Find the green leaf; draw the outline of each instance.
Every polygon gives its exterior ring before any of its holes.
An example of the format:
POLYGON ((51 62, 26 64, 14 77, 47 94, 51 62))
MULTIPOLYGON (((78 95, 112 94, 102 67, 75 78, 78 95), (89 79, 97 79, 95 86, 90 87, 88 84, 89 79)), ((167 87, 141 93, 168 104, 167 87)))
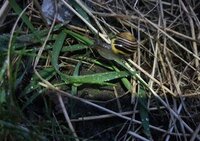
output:
MULTIPOLYGON (((34 36, 37 40, 41 42, 41 37, 35 33, 36 31, 34 27, 27 16, 24 14, 23 13, 22 17, 21 17, 23 22, 24 22, 34 35, 34 36)), ((16 2, 16 0, 9 0, 9 3, 10 5, 17 14, 20 15, 21 12, 23 11, 16 2)))
MULTIPOLYGON (((37 84, 39 83, 38 82, 41 80, 34 74, 30 79, 30 83, 27 85, 23 91, 20 96, 21 96, 21 97, 26 95, 26 94, 30 93, 35 90, 36 90, 41 86, 37 84)), ((43 79, 44 78, 46 80, 50 80, 56 73, 54 68, 50 67, 52 68, 46 68, 42 70, 39 71, 39 73, 43 79)))
POLYGON ((4 103, 5 101, 6 103, 6 94, 4 89, 0 89, 0 104, 4 103))
POLYGON ((61 51, 62 52, 71 52, 80 50, 85 49, 88 47, 83 44, 76 44, 74 45, 64 46, 61 51))
MULTIPOLYGON (((47 35, 49 31, 49 29, 45 29, 43 30, 36 31, 33 33, 31 33, 23 35, 19 35, 16 37, 15 38, 15 42, 13 42, 15 47, 15 49, 20 49, 30 45, 40 43, 40 41, 44 41, 45 40, 47 35), (35 36, 36 36, 36 35, 41 38, 40 39, 39 41, 35 36)), ((8 45, 10 38, 10 34, 3 34, 1 35, 0 36, 0 51, 7 51, 8 45)), ((61 27, 61 25, 56 25, 53 29, 54 32, 59 30, 61 27)), ((48 39, 50 40, 55 40, 55 36, 51 36, 52 37, 48 39)), ((31 50, 39 50, 39 48, 34 48, 31 50)))
POLYGON ((23 104, 22 111, 28 106, 33 103, 34 100, 40 95, 41 95, 44 90, 43 88, 43 90, 39 89, 41 90, 37 93, 33 93, 35 94, 31 95, 31 98, 30 96, 24 105, 23 104))
MULTIPOLYGON (((2 83, 4 75, 5 75, 8 63, 7 59, 6 59, 3 64, 3 66, 1 66, 0 75, 0 83, 2 83)), ((1 56, 0 55, 0 57, 1 57, 1 56)), ((2 62, 3 62, 3 61, 2 60, 2 62)))
POLYGON ((82 57, 84 56, 80 56, 77 58, 83 61, 90 62, 96 65, 100 66, 109 70, 113 70, 113 69, 110 65, 106 64, 103 62, 97 60, 93 58, 85 57, 86 56, 82 57))
POLYGON ((58 60, 59 55, 65 39, 66 38, 66 34, 63 30, 57 37, 55 44, 53 46, 52 57, 51 62, 57 73, 60 73, 59 69, 58 60))
MULTIPOLYGON (((123 83, 127 90, 131 91, 132 86, 130 82, 127 78, 121 78, 122 83, 123 83)), ((112 67, 118 72, 121 71, 115 66, 112 67)))
MULTIPOLYGON (((22 11, 22 10, 16 2, 16 0, 9 0, 9 3, 10 5, 19 16, 20 14, 22 11)), ((22 18, 23 21, 32 32, 36 31, 35 30, 34 27, 31 22, 30 22, 28 17, 27 17, 24 13, 21 18, 22 18)))
MULTIPOLYGON (((78 76, 80 71, 80 66, 81 68, 82 63, 83 62, 79 61, 75 68, 73 75, 74 76, 78 76)), ((75 103, 73 99, 72 99, 68 102, 70 102, 70 105, 71 109, 70 107, 71 111, 71 115, 73 118, 75 114, 74 105, 75 107, 75 103)), ((72 95, 77 95, 78 91, 78 86, 74 85, 72 85, 71 92, 72 95)))
POLYGON ((139 104, 139 110, 140 116, 142 123, 142 125, 144 129, 145 134, 150 138, 151 138, 151 134, 150 130, 149 119, 147 103, 148 103, 147 100, 148 98, 146 93, 144 89, 142 88, 140 88, 138 95, 137 93, 139 104))
POLYGON ((71 5, 72 5, 81 16, 90 23, 89 17, 85 11, 75 2, 77 1, 72 0, 68 0, 70 4, 71 5))
POLYGON ((68 76, 64 74, 61 74, 62 79, 66 82, 64 83, 71 84, 87 84, 85 83, 92 84, 96 84, 107 85, 111 84, 106 82, 109 81, 120 78, 124 77, 128 77, 130 74, 128 72, 124 71, 117 72, 113 71, 115 72, 111 72, 99 73, 86 75, 78 76, 68 76))
POLYGON ((93 45, 94 43, 92 40, 87 37, 86 37, 83 35, 81 35, 72 31, 65 29, 65 32, 69 35, 73 37, 79 41, 86 45, 93 45))
MULTIPOLYGON (((73 74, 73 76, 78 76, 79 74, 80 68, 82 63, 80 62, 79 61, 75 68, 75 70, 73 74)), ((73 85, 72 88, 72 92, 71 90, 72 95, 76 95, 77 93, 77 86, 73 85)))

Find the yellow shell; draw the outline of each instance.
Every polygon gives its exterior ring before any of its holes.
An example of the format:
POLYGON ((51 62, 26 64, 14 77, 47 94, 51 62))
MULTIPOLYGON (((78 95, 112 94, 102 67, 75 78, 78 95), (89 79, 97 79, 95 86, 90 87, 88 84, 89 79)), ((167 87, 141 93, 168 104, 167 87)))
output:
POLYGON ((123 32, 116 34, 116 36, 115 37, 111 39, 111 46, 112 50, 115 54, 130 55, 137 51, 137 42, 134 36, 135 35, 133 35, 129 32, 123 32))

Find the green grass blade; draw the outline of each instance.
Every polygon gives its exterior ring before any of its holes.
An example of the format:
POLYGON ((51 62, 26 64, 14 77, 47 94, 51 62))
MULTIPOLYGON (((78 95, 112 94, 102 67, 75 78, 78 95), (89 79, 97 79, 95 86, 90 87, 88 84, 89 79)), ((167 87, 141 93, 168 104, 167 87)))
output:
POLYGON ((148 109, 147 104, 148 103, 147 100, 148 98, 146 93, 145 90, 144 91, 141 87, 138 94, 137 93, 139 104, 139 110, 140 116, 142 123, 142 125, 144 129, 144 133, 150 138, 151 138, 150 126, 149 121, 149 117, 147 107, 148 109))
MULTIPOLYGON (((79 62, 78 63, 75 68, 75 70, 73 74, 73 76, 78 76, 80 71, 80 68, 82 64, 83 63, 79 62)), ((74 86, 73 84, 72 88, 72 92, 71 90, 72 95, 76 95, 77 93, 77 86, 74 86)))
MULTIPOLYGON (((16 2, 16 0, 9 0, 9 3, 10 5, 18 15, 22 12, 22 10, 16 2)), ((29 20, 28 18, 24 13, 21 18, 22 18, 23 21, 32 32, 36 31, 35 30, 34 27, 30 21, 29 20)))
MULTIPOLYGON (((24 34, 26 35, 20 35, 16 37, 15 36, 15 40, 14 44, 15 42, 14 46, 15 44, 15 49, 20 49, 25 47, 26 46, 31 46, 29 45, 40 43, 40 41, 44 41, 46 36, 47 35, 49 31, 48 29, 44 29, 44 30, 35 31, 34 33, 24 34), (35 37, 37 34, 38 38, 39 36, 41 40, 39 40, 35 37)), ((0 35, 0 51, 7 51, 8 45, 10 38, 10 34, 2 34, 4 35, 0 35)), ((54 32, 59 30, 61 27, 61 25, 56 25, 53 30, 54 32)), ((55 40, 53 35, 52 37, 48 39, 51 40, 55 40)), ((36 50, 38 50, 38 48, 33 49, 36 50)))
POLYGON ((83 61, 89 62, 99 66, 105 68, 109 70, 113 70, 113 68, 109 65, 108 65, 103 62, 97 60, 97 59, 87 57, 83 56, 85 57, 82 56, 80 56, 77 58, 83 61))
POLYGON ((71 5, 72 5, 81 16, 90 23, 89 17, 87 13, 75 2, 77 1, 72 0, 68 0, 70 4, 71 5))
POLYGON ((32 95, 30 95, 32 96, 28 98, 28 99, 21 109, 22 111, 28 106, 32 103, 33 103, 34 100, 43 93, 44 90, 40 90, 39 92, 32 95))
POLYGON ((53 46, 52 57, 51 62, 53 66, 57 72, 58 73, 60 73, 59 69, 58 60, 59 55, 65 39, 66 38, 66 34, 63 30, 57 37, 55 44, 53 46))
MULTIPOLYGON (((79 74, 82 63, 83 62, 79 61, 75 68, 73 75, 74 76, 78 76, 79 74)), ((74 117, 75 113, 74 109, 75 103, 74 99, 72 99, 69 101, 70 103, 71 117, 74 117)), ((78 86, 76 85, 72 85, 71 90, 71 94, 76 96, 78 92, 78 86)))
MULTIPOLYGON (((4 74, 5 74, 7 68, 8 62, 9 61, 5 60, 2 67, 1 66, 0 75, 0 83, 2 83, 4 74)), ((3 61, 2 60, 2 62, 3 62, 3 61)))
POLYGON ((86 37, 83 35, 81 35, 72 31, 65 29, 65 32, 69 35, 73 37, 79 41, 86 45, 93 45, 94 43, 94 41, 93 41, 87 37, 86 37))
POLYGON ((5 89, 1 88, 0 89, 0 105, 4 103, 5 101, 6 103, 6 94, 5 89))
MULTIPOLYGON (((41 43, 42 43, 41 39, 42 39, 40 35, 41 34, 38 34, 36 29, 35 29, 33 25, 29 19, 24 13, 21 18, 22 18, 22 20, 30 30, 33 34, 35 39, 36 39, 41 43)), ((18 4, 17 5, 16 0, 9 0, 9 3, 10 5, 17 14, 20 15, 20 14, 22 11, 22 10, 18 4)), ((63 26, 60 24, 56 26, 55 25, 54 30, 60 29, 59 28, 63 26)), ((48 33, 42 32, 40 33, 46 34, 48 33)), ((46 30, 47 32, 49 31, 47 30, 46 30)))
MULTIPOLYGON (((30 93, 36 90, 41 86, 39 85, 38 84, 38 83, 40 79, 35 75, 33 75, 30 79, 30 83, 24 88, 23 93, 22 91, 20 97, 26 96, 25 95, 30 93)), ((46 80, 50 80, 56 73, 54 69, 55 68, 50 67, 52 68, 46 68, 42 70, 39 71, 40 75, 46 80)))
POLYGON ((47 139, 46 137, 42 136, 35 132, 31 130, 30 130, 23 125, 17 124, 10 122, 2 120, 0 120, 0 123, 1 131, 4 130, 6 130, 6 134, 8 134, 8 135, 4 135, 4 136, 8 136, 6 137, 7 139, 9 134, 9 132, 11 133, 15 133, 16 135, 16 137, 20 137, 20 135, 23 136, 23 139, 28 141, 33 140, 33 136, 35 141, 36 140, 46 141, 47 139))
MULTIPOLYGON (((123 84, 126 88, 127 90, 131 91, 132 86, 130 82, 127 78, 121 78, 121 80, 123 84)), ((115 66, 112 67, 118 72, 121 71, 115 66)))
POLYGON ((69 76, 62 74, 61 76, 64 81, 68 84, 97 84, 104 85, 108 85, 111 84, 106 82, 109 81, 120 78, 124 77, 128 77, 130 74, 128 72, 124 71, 116 72, 115 71, 111 72, 99 73, 86 75, 78 76, 69 76))
POLYGON ((76 45, 63 46, 63 47, 61 51, 62 52, 71 52, 85 49, 88 47, 83 44, 74 44, 76 45))

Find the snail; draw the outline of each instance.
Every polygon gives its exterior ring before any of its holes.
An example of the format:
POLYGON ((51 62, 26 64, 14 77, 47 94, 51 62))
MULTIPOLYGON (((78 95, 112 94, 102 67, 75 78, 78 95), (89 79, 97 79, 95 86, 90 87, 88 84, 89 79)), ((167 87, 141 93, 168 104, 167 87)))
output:
POLYGON ((112 38, 111 39, 111 44, 103 43, 104 42, 99 42, 96 44, 96 48, 100 55, 105 58, 109 60, 114 60, 117 56, 121 55, 122 56, 129 56, 136 52, 137 50, 137 42, 134 36, 129 32, 121 32, 117 34, 112 38))
POLYGON ((137 51, 137 42, 134 36, 135 35, 133 35, 129 32, 121 32, 117 34, 116 35, 115 37, 111 39, 111 46, 113 53, 118 54, 127 55, 125 56, 130 55, 137 51))

